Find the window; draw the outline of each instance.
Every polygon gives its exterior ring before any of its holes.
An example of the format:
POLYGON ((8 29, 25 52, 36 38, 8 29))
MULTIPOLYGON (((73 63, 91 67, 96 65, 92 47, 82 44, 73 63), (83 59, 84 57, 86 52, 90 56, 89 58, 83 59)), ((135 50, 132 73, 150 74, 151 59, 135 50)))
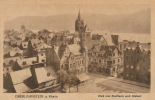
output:
POLYGON ((112 62, 113 61, 107 61, 107 65, 111 66, 112 62))
POLYGON ((61 69, 63 69, 63 65, 61 65, 61 69))
POLYGON ((131 69, 133 69, 133 66, 131 64, 131 69))
POLYGON ((83 68, 81 68, 81 72, 83 72, 83 68))
POLYGON ((36 63, 34 62, 36 61, 32 61, 32 64, 36 63))
POLYGON ((44 54, 41 54, 42 57, 44 54))
POLYGON ((21 64, 25 65, 26 63, 26 61, 22 61, 24 62, 21 64))
POLYGON ((84 61, 82 59, 82 64, 84 64, 84 61))
POLYGON ((118 59, 118 62, 120 62, 120 59, 118 59))
POLYGON ((109 54, 109 57, 113 56, 111 55, 113 54, 109 54))
POLYGON ((122 44, 120 44, 120 50, 122 50, 122 44))
POLYGON ((50 75, 50 73, 47 73, 47 77, 51 76, 50 75))
POLYGON ((91 58, 88 59, 91 61, 91 58))
POLYGON ((130 60, 131 61, 133 61, 133 57, 131 55, 130 60))
POLYGON ((115 53, 113 53, 113 56, 115 56, 115 53))
POLYGON ((115 64, 115 60, 113 60, 113 64, 115 64))
POLYGON ((42 62, 45 62, 44 58, 43 60, 42 58, 42 62))
POLYGON ((126 61, 128 61, 128 55, 126 58, 126 61))
POLYGON ((101 59, 99 61, 101 64, 101 59))

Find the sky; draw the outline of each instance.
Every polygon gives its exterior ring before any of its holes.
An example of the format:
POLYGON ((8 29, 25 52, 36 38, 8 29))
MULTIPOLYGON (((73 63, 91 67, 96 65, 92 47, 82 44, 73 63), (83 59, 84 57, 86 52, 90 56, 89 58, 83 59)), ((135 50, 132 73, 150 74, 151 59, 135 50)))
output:
POLYGON ((82 13, 91 13, 96 14, 94 13, 109 14, 117 14, 130 13, 145 9, 148 9, 150 6, 150 0, 95 0, 95 3, 94 0, 16 0, 16 2, 12 0, 1 0, 1 6, 0 10, 2 17, 6 20, 12 19, 19 16, 48 16, 62 14, 77 14, 77 13, 79 10, 79 8, 82 13))

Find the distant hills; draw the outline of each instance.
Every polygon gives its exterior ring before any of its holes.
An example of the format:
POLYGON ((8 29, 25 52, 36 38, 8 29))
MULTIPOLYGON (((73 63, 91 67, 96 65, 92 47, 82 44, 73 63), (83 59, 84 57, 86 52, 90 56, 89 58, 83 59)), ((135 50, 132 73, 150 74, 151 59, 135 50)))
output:
MULTIPOLYGON (((81 13, 81 16, 87 24, 91 30, 110 30, 111 32, 120 33, 150 33, 151 23, 151 13, 150 9, 146 9, 134 13, 130 13, 118 15, 114 15, 98 14, 99 13, 93 14, 87 14, 81 13)), ((46 29, 51 31, 54 30, 74 30, 74 24, 77 17, 77 15, 68 14, 64 14, 64 15, 43 16, 21 16, 14 19, 10 20, 5 23, 5 29, 12 29, 19 30, 21 26, 21 25, 25 25, 29 30, 37 30, 46 29)))

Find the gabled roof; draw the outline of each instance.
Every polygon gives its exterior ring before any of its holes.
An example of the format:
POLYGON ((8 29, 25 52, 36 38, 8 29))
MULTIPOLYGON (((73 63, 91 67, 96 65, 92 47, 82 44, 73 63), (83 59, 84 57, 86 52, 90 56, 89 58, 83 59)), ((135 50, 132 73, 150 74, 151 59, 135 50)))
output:
POLYGON ((24 80, 25 80, 31 77, 32 76, 31 72, 29 68, 21 70, 18 71, 10 72, 10 74, 12 81, 14 85, 24 82, 24 80))
POLYGON ((112 34, 103 34, 103 36, 105 39, 108 45, 111 46, 115 44, 111 41, 113 41, 111 35, 112 34))
POLYGON ((28 42, 22 42, 22 47, 24 48, 28 48, 28 42))
POLYGON ((81 47, 79 45, 75 44, 70 44, 72 45, 67 45, 70 51, 71 52, 75 55, 80 55, 82 53, 80 51, 81 47))
POLYGON ((37 77, 38 84, 45 82, 50 81, 56 78, 50 75, 48 77, 48 73, 44 67, 40 67, 42 68, 35 68, 36 77, 37 77))

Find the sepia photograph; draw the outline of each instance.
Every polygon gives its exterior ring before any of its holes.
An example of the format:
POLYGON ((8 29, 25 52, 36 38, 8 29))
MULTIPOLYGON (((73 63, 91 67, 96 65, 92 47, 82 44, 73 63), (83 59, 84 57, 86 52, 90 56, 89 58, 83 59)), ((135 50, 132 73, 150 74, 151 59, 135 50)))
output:
POLYGON ((6 19, 4 23, 3 40, 3 93, 150 93, 151 81, 151 7, 148 5, 113 5, 91 4, 76 3, 74 4, 43 4, 22 6, 20 10, 17 10, 18 6, 9 5, 11 9, 5 8, 6 12, 14 12, 14 14, 6 14, 6 19))

